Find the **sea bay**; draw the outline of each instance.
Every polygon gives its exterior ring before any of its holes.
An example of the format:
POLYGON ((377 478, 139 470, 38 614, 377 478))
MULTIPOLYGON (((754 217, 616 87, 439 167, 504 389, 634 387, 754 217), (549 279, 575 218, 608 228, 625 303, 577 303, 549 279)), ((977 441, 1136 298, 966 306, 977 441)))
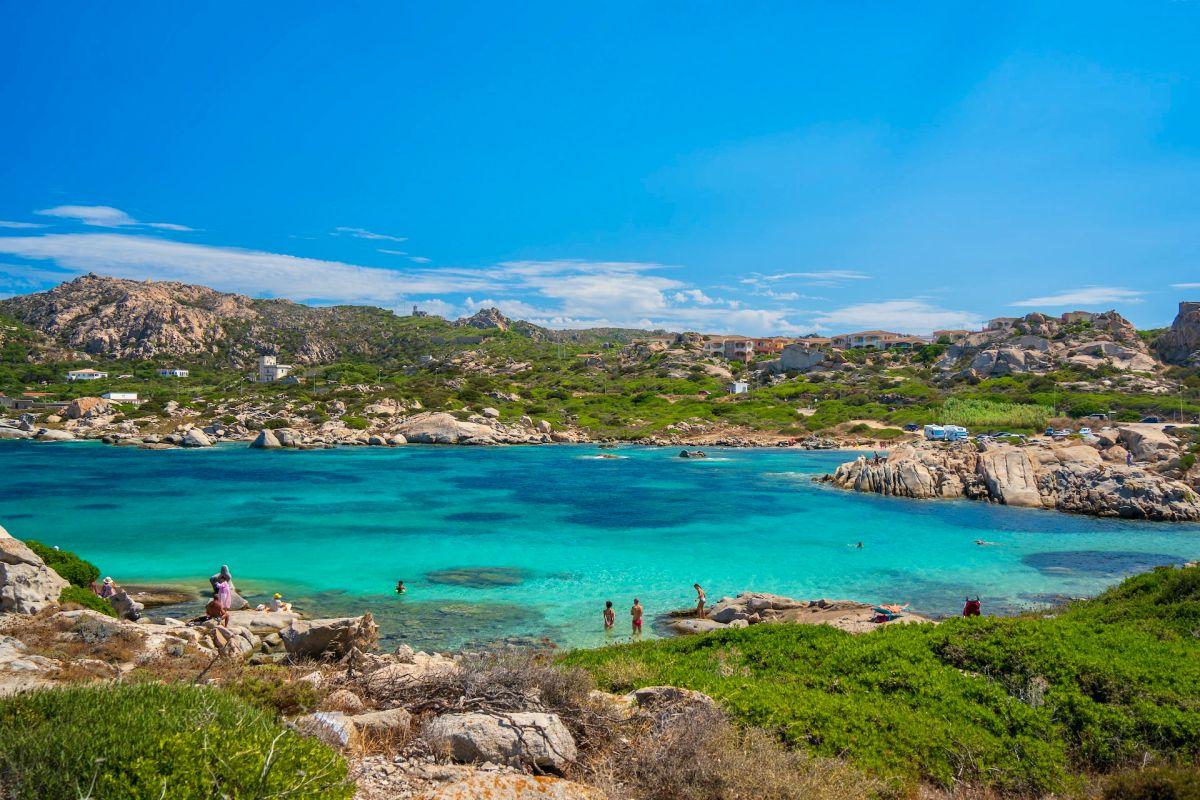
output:
POLYGON ((676 450, 627 446, 606 450, 595 446, 347 448, 298 452, 258 452, 236 444, 196 450, 147 451, 89 443, 4 442, 0 447, 0 523, 14 535, 74 550, 120 582, 172 583, 203 589, 207 576, 226 563, 252 601, 279 590, 311 616, 374 612, 387 643, 406 641, 420 648, 455 648, 517 637, 548 638, 562 646, 592 646, 625 638, 629 605, 639 596, 650 617, 692 603, 692 582, 702 583, 711 599, 745 590, 911 604, 915 611, 936 616, 957 613, 965 595, 982 595, 985 613, 1011 613, 1059 597, 1092 595, 1134 571, 1200 558, 1200 526, 1091 518, 965 501, 914 501, 842 492, 811 481, 854 454, 786 449, 715 449, 707 459, 679 459, 676 450), (598 621, 605 600, 618 607, 618 632, 607 639, 598 621), (410 588, 402 597, 392 591, 398 578, 410 588))

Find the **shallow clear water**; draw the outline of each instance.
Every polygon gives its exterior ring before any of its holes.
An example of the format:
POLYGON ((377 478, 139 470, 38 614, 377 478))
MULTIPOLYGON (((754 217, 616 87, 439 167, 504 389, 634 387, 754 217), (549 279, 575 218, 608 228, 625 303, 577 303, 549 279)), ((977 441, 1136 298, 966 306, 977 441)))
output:
POLYGON ((693 603, 692 582, 704 585, 711 599, 745 590, 902 603, 929 614, 957 613, 965 594, 982 594, 985 612, 999 613, 1043 602, 1051 595, 1085 596, 1153 564, 1200 558, 1200 526, 1102 520, 970 502, 913 501, 843 492, 811 483, 850 455, 789 450, 709 450, 710 460, 680 460, 675 450, 626 447, 607 451, 588 446, 483 448, 418 446, 268 453, 234 445, 202 450, 143 451, 85 443, 0 442, 0 521, 12 534, 75 550, 121 582, 156 581, 207 587, 206 578, 225 562, 249 596, 280 590, 312 614, 374 612, 388 640, 428 647, 453 647, 517 636, 547 636, 562 645, 601 645, 600 613, 606 599, 618 608, 618 638, 626 635, 629 604, 638 595, 650 616, 693 603), (402 598, 391 592, 398 577, 410 587, 402 598))

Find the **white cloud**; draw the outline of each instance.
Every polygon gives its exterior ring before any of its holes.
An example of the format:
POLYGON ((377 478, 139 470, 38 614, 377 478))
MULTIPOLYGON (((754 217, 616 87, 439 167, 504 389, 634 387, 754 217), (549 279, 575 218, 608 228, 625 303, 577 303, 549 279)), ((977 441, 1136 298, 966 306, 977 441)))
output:
POLYGON ((344 235, 362 239, 401 242, 407 241, 407 237, 399 237, 391 235, 374 232, 362 228, 352 227, 340 226, 335 228, 331 235, 338 236, 344 235))
POLYGON ((376 251, 384 254, 402 256, 408 256, 408 252, 392 249, 388 249, 380 248, 376 251))
POLYGON ((826 270, 820 271, 787 272, 760 276, 763 281, 776 281, 790 279, 823 280, 868 280, 871 276, 860 271, 852 270, 826 270))
POLYGON ((716 302, 713 298, 706 296, 703 291, 698 289, 689 289, 674 293, 671 298, 677 303, 683 303, 694 302, 703 305, 710 305, 716 302))
POLYGON ((110 228, 133 227, 145 227, 173 231, 184 232, 194 230, 189 227, 172 223, 158 222, 142 222, 132 217, 125 212, 110 206, 62 205, 34 212, 41 215, 74 220, 88 226, 110 228))
POLYGON ((16 221, 0 220, 0 228, 11 229, 34 229, 47 227, 46 225, 37 223, 21 222, 16 221))
POLYGON ((1024 307, 1048 307, 1053 308, 1071 306, 1093 306, 1117 303, 1139 303, 1145 292, 1116 287, 1090 286, 1065 291, 1058 294, 1030 298, 1010 303, 1011 306, 1024 307))
POLYGON ((1181 289, 1200 289, 1200 283, 1181 283, 1171 284, 1172 288, 1181 289))
POLYGON ((854 329, 885 329, 905 333, 928 333, 936 329, 975 329, 983 326, 976 313, 937 307, 922 299, 899 299, 886 301, 862 303, 815 314, 812 321, 821 330, 844 331, 854 329))
POLYGON ((409 260, 415 263, 421 264, 425 264, 429 263, 433 260, 427 257, 415 256, 409 256, 409 260))

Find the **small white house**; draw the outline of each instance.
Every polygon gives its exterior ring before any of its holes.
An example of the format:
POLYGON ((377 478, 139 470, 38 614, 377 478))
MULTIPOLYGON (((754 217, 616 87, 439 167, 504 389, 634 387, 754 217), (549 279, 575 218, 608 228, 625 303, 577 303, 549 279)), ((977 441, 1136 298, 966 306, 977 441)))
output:
POLYGON ((733 381, 728 387, 728 392, 735 395, 747 393, 749 390, 749 384, 744 381, 733 381))
POLYGON ((156 370, 157 375, 161 377, 178 378, 185 378, 189 376, 189 370, 178 368, 170 368, 166 369, 160 369, 156 370))
POLYGON ((66 376, 68 381, 85 381, 90 380, 105 379, 109 377, 108 373, 91 369, 82 369, 69 371, 66 376))
POLYGON ((284 364, 279 364, 275 355, 260 355, 258 362, 258 374, 257 381, 260 383, 270 383, 280 381, 288 376, 293 368, 292 365, 284 364))
POLYGON ((108 392, 101 395, 102 398, 113 402, 135 403, 138 402, 138 394, 134 392, 108 392))

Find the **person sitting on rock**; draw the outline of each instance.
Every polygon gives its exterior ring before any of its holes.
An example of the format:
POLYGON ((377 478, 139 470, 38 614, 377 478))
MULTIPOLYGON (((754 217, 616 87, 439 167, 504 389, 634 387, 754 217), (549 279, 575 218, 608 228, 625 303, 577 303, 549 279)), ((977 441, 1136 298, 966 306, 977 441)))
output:
POLYGON ((210 600, 205 609, 205 621, 212 620, 218 620, 222 627, 229 627, 229 614, 228 609, 221 605, 219 598, 215 597, 210 600))
POLYGON ((110 598, 118 592, 116 585, 111 577, 105 577, 99 592, 99 597, 106 599, 110 598))

